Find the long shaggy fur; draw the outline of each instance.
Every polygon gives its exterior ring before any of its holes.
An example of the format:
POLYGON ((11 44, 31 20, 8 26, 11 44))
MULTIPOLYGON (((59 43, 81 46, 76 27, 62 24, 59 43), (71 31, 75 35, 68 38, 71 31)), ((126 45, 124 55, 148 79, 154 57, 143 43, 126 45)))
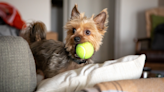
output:
POLYGON ((91 58, 84 60, 86 59, 81 59, 77 56, 75 51, 77 44, 85 42, 90 42, 93 46, 95 51, 97 51, 102 43, 102 39, 105 32, 106 32, 108 20, 106 19, 108 18, 107 9, 105 9, 96 16, 92 16, 91 18, 87 18, 84 14, 85 13, 80 13, 77 9, 77 5, 75 5, 73 9, 71 14, 71 18, 67 23, 64 28, 68 30, 67 33, 66 41, 65 45, 64 43, 52 40, 46 40, 46 31, 47 31, 44 23, 40 22, 36 22, 30 23, 28 27, 26 28, 25 33, 23 37, 29 42, 33 55, 35 59, 37 69, 42 71, 46 79, 54 76, 65 71, 66 71, 79 68, 85 65, 93 63, 92 59, 91 58), (75 41, 75 37, 81 38, 79 42, 75 41), (90 34, 87 34, 86 30, 90 32, 90 34), (76 62, 80 62, 83 61, 82 64, 76 62), (75 32, 73 32, 73 29, 75 29, 75 32))
POLYGON ((21 35, 25 40, 26 38, 26 40, 29 44, 33 43, 37 41, 44 40, 46 39, 46 31, 47 33, 46 27, 44 23, 40 21, 35 22, 29 23, 28 24, 28 28, 27 26, 24 30, 23 28, 24 31, 21 31, 25 33, 21 33, 21 35))
POLYGON ((64 49, 64 44, 62 42, 58 42, 53 40, 41 40, 43 41, 39 41, 34 43, 30 46, 36 62, 36 65, 37 69, 38 69, 42 70, 45 76, 45 78, 53 77, 54 76, 62 72, 69 70, 75 69, 80 67, 86 64, 91 63, 93 62, 91 60, 90 62, 83 64, 78 64, 73 61, 72 62, 72 58, 70 58, 68 54, 70 53, 66 52, 65 47, 64 49))

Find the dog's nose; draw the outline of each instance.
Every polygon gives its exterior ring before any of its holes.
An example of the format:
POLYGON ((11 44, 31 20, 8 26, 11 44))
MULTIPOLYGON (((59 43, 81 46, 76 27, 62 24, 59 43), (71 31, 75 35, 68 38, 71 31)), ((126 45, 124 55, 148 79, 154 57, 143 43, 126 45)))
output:
POLYGON ((81 38, 80 40, 80 36, 79 38, 78 36, 74 38, 75 43, 76 42, 80 42, 81 38))

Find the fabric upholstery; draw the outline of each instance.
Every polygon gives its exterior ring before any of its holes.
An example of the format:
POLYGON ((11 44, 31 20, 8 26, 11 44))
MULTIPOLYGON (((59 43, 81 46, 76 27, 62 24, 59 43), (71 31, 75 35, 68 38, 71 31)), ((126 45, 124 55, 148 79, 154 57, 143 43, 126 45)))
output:
MULTIPOLYGON (((164 82, 164 78, 149 78, 147 79, 142 79, 128 80, 124 80, 116 81, 108 82, 100 83, 94 86, 96 87, 101 90, 97 92, 163 92, 164 90, 164 86, 163 88, 164 82)), ((95 92, 93 91, 87 91, 90 92, 95 92)))
POLYGON ((8 25, 0 25, 0 30, 1 28, 0 32, 0 36, 18 36, 19 35, 19 31, 21 31, 17 29, 8 25))
POLYGON ((0 92, 32 92, 35 90, 36 86, 36 72, 34 60, 30 48, 29 50, 29 46, 27 43, 24 39, 20 37, 19 37, 4 36, 0 37, 0 92))

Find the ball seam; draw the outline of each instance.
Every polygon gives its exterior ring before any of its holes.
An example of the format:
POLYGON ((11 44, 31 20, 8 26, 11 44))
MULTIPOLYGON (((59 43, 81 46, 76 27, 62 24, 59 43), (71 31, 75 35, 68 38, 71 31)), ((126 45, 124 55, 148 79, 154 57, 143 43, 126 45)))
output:
POLYGON ((82 46, 78 46, 82 48, 84 52, 83 59, 85 59, 85 56, 86 52, 84 47, 82 46))

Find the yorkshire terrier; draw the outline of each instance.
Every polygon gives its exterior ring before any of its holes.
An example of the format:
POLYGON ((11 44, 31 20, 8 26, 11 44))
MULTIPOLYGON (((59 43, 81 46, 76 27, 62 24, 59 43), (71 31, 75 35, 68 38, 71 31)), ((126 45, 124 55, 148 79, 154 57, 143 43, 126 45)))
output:
POLYGON ((24 37, 28 42, 32 51, 36 64, 36 66, 37 70, 41 70, 42 71, 45 78, 49 78, 54 76, 65 71, 76 69, 88 64, 92 64, 94 62, 90 59, 92 58, 86 59, 81 59, 77 56, 75 51, 77 44, 86 42, 90 42, 93 46, 95 52, 99 50, 100 46, 102 43, 102 39, 105 32, 106 32, 108 20, 107 21, 108 16, 107 9, 102 10, 95 18, 93 14, 91 18, 87 18, 84 14, 85 13, 79 13, 78 9, 76 4, 72 10, 70 20, 66 23, 65 28, 67 31, 66 43, 64 43, 52 40, 46 40, 46 28, 44 23, 40 22, 34 22, 32 23, 28 26, 26 28, 24 37))

